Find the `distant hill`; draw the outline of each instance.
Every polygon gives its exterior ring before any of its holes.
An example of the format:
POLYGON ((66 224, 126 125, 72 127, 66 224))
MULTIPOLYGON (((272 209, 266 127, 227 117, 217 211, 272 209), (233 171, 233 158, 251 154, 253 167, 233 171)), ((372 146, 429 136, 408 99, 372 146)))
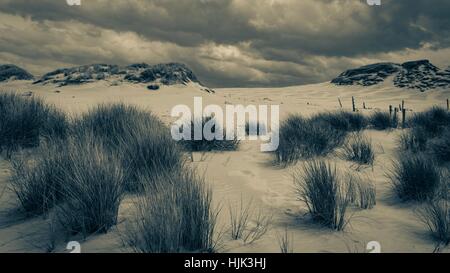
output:
POLYGON ((35 77, 31 74, 25 70, 17 66, 10 64, 6 64, 4 65, 0 65, 0 82, 6 81, 9 80, 31 80, 35 77))
POLYGON ((153 65, 142 63, 140 64, 134 64, 122 67, 116 65, 100 64, 95 64, 69 68, 64 68, 55 70, 44 75, 38 80, 33 83, 38 84, 57 84, 60 86, 75 85, 93 82, 100 80, 113 80, 137 83, 158 83, 166 85, 183 84, 190 82, 199 82, 194 73, 185 64, 173 63, 153 65))
POLYGON ((450 88, 450 68, 446 70, 442 70, 435 66, 427 60, 419 60, 417 61, 412 61, 401 64, 391 63, 378 63, 369 65, 354 69, 347 70, 331 81, 333 83, 337 85, 355 85, 370 86, 378 84, 385 81, 388 77, 393 76, 393 85, 400 88, 404 88, 417 89, 421 91, 438 88, 450 88))

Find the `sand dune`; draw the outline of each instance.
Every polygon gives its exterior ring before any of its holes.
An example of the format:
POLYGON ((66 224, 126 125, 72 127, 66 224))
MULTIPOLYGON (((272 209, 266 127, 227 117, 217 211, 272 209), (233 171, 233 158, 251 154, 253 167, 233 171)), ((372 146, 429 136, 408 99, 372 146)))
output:
MULTIPOLYGON (((224 237, 224 252, 279 252, 277 237, 286 227, 294 239, 294 252, 366 252, 366 244, 371 241, 379 241, 383 252, 432 252, 436 246, 426 229, 414 213, 418 205, 397 203, 385 175, 396 150, 396 138, 400 130, 388 131, 366 130, 376 147, 376 158, 373 168, 364 168, 358 171, 347 162, 334 155, 327 156, 341 168, 349 169, 374 181, 377 191, 377 205, 371 210, 352 210, 353 214, 351 224, 345 232, 333 232, 318 226, 308 219, 304 205, 297 200, 293 187, 292 173, 301 163, 285 168, 271 166, 272 154, 260 153, 258 141, 243 141, 238 151, 218 153, 198 153, 193 156, 194 160, 191 164, 204 173, 213 190, 215 205, 238 204, 242 198, 246 203, 251 199, 255 207, 263 209, 265 213, 273 215, 273 226, 265 236, 250 245, 224 237)), ((357 107, 362 113, 369 114, 377 109, 387 110, 389 105, 397 106, 403 99, 409 111, 407 115, 437 105, 444 106, 450 94, 449 90, 436 89, 425 92, 397 88, 387 83, 368 87, 356 86, 337 86, 327 83, 279 88, 217 89, 215 94, 205 92, 200 85, 193 83, 186 85, 163 86, 159 91, 149 91, 144 84, 125 84, 114 86, 105 81, 81 85, 58 87, 47 85, 32 85, 30 81, 14 81, 0 85, 1 90, 13 90, 25 94, 31 91, 33 95, 41 97, 72 115, 77 115, 100 103, 123 102, 136 105, 153 112, 168 124, 173 120, 169 112, 176 104, 185 104, 192 107, 194 96, 201 96, 205 104, 216 104, 222 106, 226 104, 271 104, 280 105, 280 116, 283 121, 291 112, 305 115, 340 109, 338 98, 342 101, 344 109, 351 110, 351 98, 355 96, 357 107), (362 109, 363 102, 370 109, 362 109)), ((0 166, 0 252, 44 252, 49 221, 40 217, 25 220, 17 217, 15 196, 6 189, 10 175, 9 163, 1 158, 0 166)), ((119 232, 128 216, 132 197, 127 197, 122 203, 119 215, 119 225, 108 234, 92 236, 81 242, 83 252, 124 252, 128 250, 120 244, 119 232)), ((219 219, 219 226, 229 225, 228 213, 225 208, 219 219)), ((60 245, 55 251, 66 251, 64 245, 60 245)))

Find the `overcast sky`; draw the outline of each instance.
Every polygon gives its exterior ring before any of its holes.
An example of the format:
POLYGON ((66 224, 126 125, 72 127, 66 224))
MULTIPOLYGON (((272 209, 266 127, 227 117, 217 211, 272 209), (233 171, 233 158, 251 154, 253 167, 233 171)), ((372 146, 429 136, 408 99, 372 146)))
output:
POLYGON ((212 87, 253 86, 280 86, 328 81, 346 69, 375 62, 386 61, 400 62, 425 58, 430 59, 435 65, 445 68, 450 64, 450 0, 382 0, 382 7, 369 7, 364 0, 81 0, 82 6, 68 6, 65 0, 0 0, 0 63, 14 63, 38 75, 56 68, 95 63, 103 63, 124 65, 139 62, 154 64, 168 62, 179 62, 187 64, 197 75, 201 81, 212 87))

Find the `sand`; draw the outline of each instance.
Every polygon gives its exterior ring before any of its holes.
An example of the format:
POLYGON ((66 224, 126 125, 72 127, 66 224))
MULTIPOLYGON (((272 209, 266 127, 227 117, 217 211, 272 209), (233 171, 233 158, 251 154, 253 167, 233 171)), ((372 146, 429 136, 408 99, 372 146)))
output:
MULTIPOLYGON (((344 232, 334 232, 312 223, 306 214, 305 206, 296 197, 292 176, 301 163, 285 168, 272 165, 273 154, 260 152, 260 141, 243 141, 238 151, 215 153, 199 153, 194 155, 192 164, 205 174, 206 180, 213 188, 214 204, 222 207, 218 225, 224 229, 229 225, 228 206, 238 204, 242 199, 245 204, 251 201, 255 211, 262 210, 265 215, 273 215, 271 228, 261 239, 250 244, 230 239, 229 233, 223 234, 223 252, 280 252, 277 238, 286 228, 293 241, 294 252, 366 252, 367 242, 376 241, 380 243, 382 252, 433 252, 435 245, 426 228, 417 218, 419 204, 399 202, 393 194, 386 174, 396 153, 396 138, 401 130, 385 131, 366 130, 366 134, 371 137, 376 149, 376 159, 373 167, 357 170, 352 164, 341 159, 336 154, 326 157, 337 164, 340 170, 349 170, 373 181, 377 189, 377 205, 371 210, 352 209, 350 224, 344 232)), ((77 115, 99 103, 122 102, 130 103, 151 111, 168 124, 175 119, 170 116, 171 108, 178 104, 185 104, 192 107, 194 96, 202 96, 204 104, 216 104, 222 106, 226 104, 279 104, 281 121, 291 113, 309 115, 323 111, 339 110, 338 97, 346 110, 351 110, 351 96, 355 97, 358 109, 364 101, 368 109, 360 109, 365 115, 378 109, 387 110, 389 105, 398 105, 404 99, 409 114, 423 110, 433 105, 445 106, 445 101, 450 95, 450 90, 432 90, 422 93, 415 90, 405 90, 392 87, 387 82, 371 87, 352 86, 340 87, 327 83, 281 88, 216 89, 215 95, 205 92, 201 86, 194 84, 170 86, 164 86, 158 91, 147 90, 145 85, 129 84, 114 86, 104 81, 84 85, 60 87, 48 85, 33 85, 25 80, 0 84, 0 91, 15 90, 21 93, 32 91, 33 95, 41 97, 72 115, 77 115)), ((26 220, 17 210, 18 205, 14 195, 7 187, 11 173, 9 163, 0 158, 0 252, 46 252, 51 241, 49 220, 41 217, 26 220)), ((122 203, 119 214, 119 224, 107 234, 92 236, 88 238, 70 238, 81 242, 82 252, 126 252, 131 251, 122 245, 120 235, 131 213, 133 197, 127 197, 122 203)), ((64 247, 69 238, 57 238, 56 252, 68 251, 64 247)))

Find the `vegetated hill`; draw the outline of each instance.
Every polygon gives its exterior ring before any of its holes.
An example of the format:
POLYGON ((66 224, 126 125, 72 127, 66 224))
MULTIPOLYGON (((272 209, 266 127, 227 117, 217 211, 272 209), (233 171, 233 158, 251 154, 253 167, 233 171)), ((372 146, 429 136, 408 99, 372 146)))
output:
POLYGON ((0 82, 6 81, 9 80, 31 80, 35 77, 31 74, 25 70, 15 65, 10 64, 6 64, 4 65, 0 65, 0 82))
POLYGON ((99 80, 109 80, 107 79, 122 81, 137 83, 158 83, 166 85, 183 84, 190 82, 199 82, 194 73, 185 64, 173 63, 153 65, 143 63, 139 64, 134 64, 123 67, 117 65, 99 64, 86 65, 77 67, 57 69, 44 75, 34 83, 49 84, 47 83, 58 84, 59 86, 74 85, 98 81, 99 80))
POLYGON ((450 88, 450 68, 446 70, 442 70, 435 66, 427 60, 419 60, 417 61, 412 61, 401 64, 391 63, 378 63, 369 65, 354 69, 347 70, 331 81, 333 83, 337 85, 354 85, 371 86, 383 82, 391 76, 393 76, 393 85, 400 88, 418 89, 421 91, 438 88, 450 88))

